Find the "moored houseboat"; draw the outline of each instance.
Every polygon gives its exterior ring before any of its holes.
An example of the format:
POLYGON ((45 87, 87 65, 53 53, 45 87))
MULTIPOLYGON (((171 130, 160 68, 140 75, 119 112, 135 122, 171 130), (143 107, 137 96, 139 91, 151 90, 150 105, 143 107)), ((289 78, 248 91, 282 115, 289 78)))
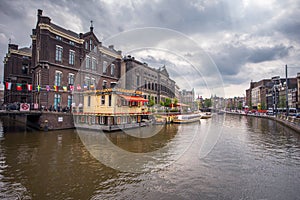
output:
POLYGON ((201 114, 199 113, 195 113, 191 114, 187 114, 177 115, 178 116, 173 119, 173 123, 185 123, 200 122, 201 114))
POLYGON ((142 93, 143 92, 130 90, 110 88, 109 89, 99 90, 92 90, 82 93, 84 97, 84 101, 82 104, 82 109, 77 112, 73 113, 74 119, 74 123, 77 128, 96 129, 94 130, 112 131, 116 130, 134 128, 148 125, 146 121, 149 119, 149 114, 148 109, 146 104, 148 100, 143 98, 142 93))

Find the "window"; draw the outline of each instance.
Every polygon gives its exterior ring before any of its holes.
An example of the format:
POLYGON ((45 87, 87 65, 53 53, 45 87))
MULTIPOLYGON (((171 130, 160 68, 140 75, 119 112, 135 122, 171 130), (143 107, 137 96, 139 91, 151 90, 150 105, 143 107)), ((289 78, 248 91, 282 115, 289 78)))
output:
POLYGON ((70 65, 74 65, 75 61, 75 51, 71 50, 69 52, 69 63, 70 65))
POLYGON ((92 50, 93 46, 93 42, 90 38, 90 52, 92 50))
POLYGON ((69 41, 69 44, 73 46, 76 44, 72 41, 69 41))
POLYGON ((112 95, 109 95, 109 101, 108 102, 110 107, 112 104, 112 95))
POLYGON ((68 103, 67 104, 70 109, 73 101, 73 96, 72 95, 68 95, 68 103))
POLYGON ((89 77, 85 77, 84 81, 85 79, 84 83, 85 81, 85 85, 87 86, 88 89, 90 87, 91 81, 89 77))
POLYGON ((56 39, 62 41, 62 38, 60 36, 56 35, 56 39))
POLYGON ((96 70, 96 68, 97 60, 94 58, 92 58, 92 70, 96 70))
POLYGON ((56 45, 56 55, 55 60, 61 62, 62 60, 63 47, 56 45))
POLYGON ((85 41, 85 49, 88 49, 88 41, 85 41))
POLYGON ((91 85, 94 87, 90 89, 94 89, 96 84, 96 82, 95 78, 91 78, 91 85))
POLYGON ((86 106, 90 107, 91 105, 91 96, 88 96, 88 105, 86 106))
POLYGON ((101 98, 101 105, 105 105, 105 95, 102 95, 101 98))
POLYGON ((139 87, 140 83, 140 76, 138 74, 136 77, 136 86, 139 87))
POLYGON ((40 85, 41 83, 41 70, 39 70, 36 74, 36 85, 40 85))
POLYGON ((107 87, 107 81, 104 80, 103 83, 102 87, 104 88, 102 89, 106 89, 107 87))
POLYGON ((115 69, 115 65, 113 64, 111 64, 111 76, 114 76, 115 69))
POLYGON ((68 84, 70 85, 74 85, 74 81, 75 77, 74 74, 70 73, 68 75, 68 84))
POLYGON ((89 69, 90 68, 90 64, 91 60, 90 62, 90 57, 88 56, 86 56, 86 69, 89 69))
POLYGON ((22 68, 22 74, 26 74, 24 75, 28 74, 28 66, 27 65, 23 65, 22 68))
POLYGON ((61 100, 61 95, 59 94, 55 94, 54 97, 54 108, 57 109, 57 106, 60 104, 61 100))
POLYGON ((59 86, 61 85, 62 76, 62 72, 60 71, 55 71, 55 80, 54 85, 59 86))
POLYGON ((103 61, 103 73, 106 73, 107 65, 107 61, 103 61))

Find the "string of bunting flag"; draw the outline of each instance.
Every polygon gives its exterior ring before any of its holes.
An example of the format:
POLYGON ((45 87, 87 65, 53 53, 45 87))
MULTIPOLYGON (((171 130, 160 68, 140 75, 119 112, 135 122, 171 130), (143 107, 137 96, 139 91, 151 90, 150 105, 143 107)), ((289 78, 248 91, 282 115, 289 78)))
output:
MULTIPOLYGON (((54 91, 59 92, 57 91, 63 90, 64 92, 71 91, 71 92, 74 91, 75 87, 74 85, 65 86, 61 86, 53 85, 54 86, 46 85, 38 85, 35 87, 35 91, 39 92, 41 91, 45 91, 49 92, 50 91, 54 91)), ((27 89, 28 92, 33 91, 33 86, 32 84, 24 83, 17 83, 5 82, 5 86, 6 90, 12 90, 14 84, 15 89, 18 91, 22 91, 27 89), (26 89, 24 89, 24 86, 26 86, 26 89)), ((77 92, 78 91, 81 91, 83 87, 83 90, 95 89, 95 86, 92 84, 88 86, 89 85, 83 84, 82 87, 79 83, 76 87, 77 92)))

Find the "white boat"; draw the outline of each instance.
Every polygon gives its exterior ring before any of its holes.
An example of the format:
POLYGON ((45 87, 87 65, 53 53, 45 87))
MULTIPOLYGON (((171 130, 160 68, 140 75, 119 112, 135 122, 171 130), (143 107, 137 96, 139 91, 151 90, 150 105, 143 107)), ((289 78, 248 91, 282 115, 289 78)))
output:
POLYGON ((198 122, 196 121, 200 122, 201 115, 200 113, 196 113, 194 114, 188 114, 178 115, 173 119, 173 123, 187 123, 198 122))
POLYGON ((201 115, 201 119, 207 119, 212 117, 212 114, 210 113, 206 113, 201 115))

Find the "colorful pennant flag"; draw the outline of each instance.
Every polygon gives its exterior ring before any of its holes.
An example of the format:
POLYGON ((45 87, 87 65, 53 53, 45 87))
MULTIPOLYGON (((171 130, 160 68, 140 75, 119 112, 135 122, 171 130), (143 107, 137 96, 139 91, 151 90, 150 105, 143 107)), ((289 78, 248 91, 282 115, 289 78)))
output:
POLYGON ((32 91, 32 84, 27 84, 27 89, 28 91, 32 91))
POLYGON ((94 89, 94 85, 92 85, 94 84, 90 85, 90 89, 93 90, 94 89))
POLYGON ((81 87, 78 83, 77 88, 77 90, 81 90, 81 87))
POLYGON ((67 86, 63 86, 63 90, 66 91, 67 91, 67 86))
POLYGON ((17 91, 22 91, 22 84, 21 83, 17 83, 16 86, 17 91))
POLYGON ((83 86, 83 87, 85 90, 89 88, 88 87, 85 83, 83 86))
POLYGON ((48 93, 50 90, 50 86, 48 85, 46 85, 46 89, 48 93))
POLYGON ((38 93, 39 92, 40 92, 41 87, 39 86, 41 85, 37 85, 36 89, 38 93))
POLYGON ((6 87, 7 90, 11 90, 11 87, 12 83, 11 82, 7 82, 5 83, 6 87))
POLYGON ((72 85, 68 86, 70 87, 70 91, 73 91, 74 90, 74 86, 72 85))
POLYGON ((54 86, 54 91, 56 91, 57 93, 58 89, 58 86, 54 85, 53 88, 54 86))

